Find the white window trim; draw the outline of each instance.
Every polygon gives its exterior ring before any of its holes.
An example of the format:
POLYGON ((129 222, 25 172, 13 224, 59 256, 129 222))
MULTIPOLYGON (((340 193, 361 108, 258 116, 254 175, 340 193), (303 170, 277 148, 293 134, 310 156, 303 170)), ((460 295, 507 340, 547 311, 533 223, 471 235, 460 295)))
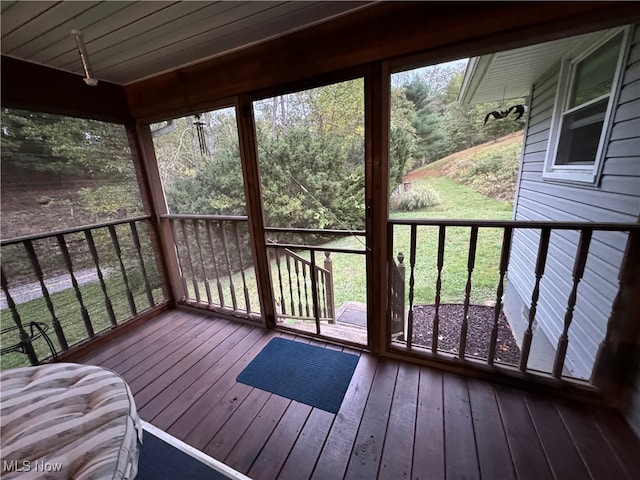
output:
MULTIPOLYGON (((599 182, 612 127, 612 122, 621 87, 626 59, 628 55, 630 40, 630 27, 623 27, 609 31, 588 47, 578 52, 570 52, 561 62, 548 143, 546 151, 545 165, 542 176, 544 180, 595 186, 599 182), (594 164, 589 166, 579 165, 555 165, 560 135, 562 130, 562 121, 565 115, 577 109, 566 110, 565 108, 569 100, 570 90, 575 72, 575 65, 584 59, 609 40, 622 32, 623 35, 606 111, 602 130, 594 164)), ((584 108, 586 103, 579 107, 584 108)))

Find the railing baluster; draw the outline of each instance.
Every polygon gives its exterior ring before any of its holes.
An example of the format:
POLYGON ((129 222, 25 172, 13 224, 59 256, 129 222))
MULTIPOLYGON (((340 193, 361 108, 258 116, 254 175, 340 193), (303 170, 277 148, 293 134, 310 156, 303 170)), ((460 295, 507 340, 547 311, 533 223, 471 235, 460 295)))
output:
POLYGON ((60 233, 56 238, 71 280, 72 286, 74 290, 76 298, 80 306, 80 310, 84 325, 88 335, 90 338, 95 335, 89 314, 84 303, 81 291, 74 272, 72 260, 64 236, 60 233))
POLYGON ((499 271, 499 280, 496 295, 496 303, 494 309, 494 320, 490 338, 489 350, 487 359, 490 366, 494 364, 495 351, 497 342, 499 317, 502 309, 502 300, 504 289, 504 280, 508 266, 511 245, 512 233, 512 227, 505 227, 504 229, 500 262, 499 271))
POLYGON ((201 300, 198 283, 195 270, 193 263, 188 237, 186 230, 186 220, 180 220, 182 234, 186 249, 188 263, 191 274, 194 291, 197 303, 201 303, 201 300))
POLYGON ((207 219, 206 224, 208 242, 213 261, 214 273, 216 277, 216 285, 219 297, 221 307, 225 306, 223 291, 222 285, 220 281, 220 276, 218 268, 217 261, 213 239, 212 230, 212 221, 207 219))
POLYGON ((117 322, 112 303, 109 296, 103 274, 99 263, 99 259, 93 236, 91 230, 87 229, 84 233, 91 256, 94 263, 99 281, 105 300, 105 307, 112 326, 117 326, 117 322))
POLYGON ((280 253, 278 249, 275 249, 275 254, 277 269, 278 279, 279 283, 280 297, 280 303, 281 313, 287 315, 286 308, 287 308, 285 303, 284 296, 283 284, 282 279, 281 266, 280 253))
POLYGON ((563 332, 558 340, 558 344, 552 372, 554 377, 559 379, 561 376, 569 341, 568 336, 568 331, 573 319, 573 313, 577 299, 577 292, 578 286, 583 276, 588 255, 589 248, 592 236, 592 230, 582 228, 572 275, 573 279, 572 289, 568 298, 567 310, 565 311, 563 332))
POLYGON ((240 264, 242 283, 243 281, 243 287, 246 309, 247 313, 251 313, 250 298, 246 280, 244 265, 244 261, 240 244, 239 239, 238 222, 233 222, 234 234, 235 238, 235 242, 238 253, 240 264))
POLYGON ((332 252, 325 251, 324 267, 327 272, 327 303, 328 315, 327 315, 330 319, 330 323, 336 323, 335 314, 335 300, 333 278, 333 267, 332 260, 330 256, 332 252))
POLYGON ((30 260, 33 269, 39 282, 45 301, 47 307, 52 317, 52 323, 57 339, 62 350, 67 350, 69 347, 61 325, 55 313, 54 307, 50 297, 50 295, 44 281, 44 276, 32 242, 29 240, 25 240, 23 244, 30 260))
POLYGON ((308 296, 308 290, 307 271, 307 267, 305 263, 302 263, 302 267, 303 283, 304 288, 305 306, 306 316, 309 317, 310 315, 308 296))
POLYGON ((446 234, 446 226, 442 225, 439 228, 437 261, 437 277, 436 282, 435 305, 432 339, 432 352, 436 354, 438 347, 439 325, 440 320, 439 313, 441 299, 442 277, 442 271, 444 262, 444 258, 446 234))
POLYGON ((524 334, 523 338, 519 368, 521 371, 525 371, 528 361, 533 334, 532 329, 535 318, 540 288, 540 282, 544 273, 546 262, 550 236, 550 228, 542 228, 535 271, 536 278, 534 288, 532 292, 531 303, 528 319, 528 326, 524 334))
POLYGON ((411 225, 410 240, 410 269, 409 292, 409 307, 407 333, 407 348, 412 349, 413 333, 413 311, 414 291, 415 275, 416 249, 417 227, 416 225, 411 225))
POLYGON ((21 318, 17 309, 14 301, 9 291, 8 284, 4 271, 0 266, 0 279, 1 287, 7 300, 7 305, 11 312, 14 322, 17 326, 21 342, 23 343, 25 351, 32 365, 38 365, 39 361, 32 344, 29 340, 29 336, 24 329, 21 318))
POLYGON ((210 287, 203 254, 200 240, 199 225, 200 220, 196 219, 192 219, 192 226, 194 234, 196 241, 196 245, 200 262, 200 266, 202 270, 205 288, 208 304, 211 305, 212 303, 212 299, 210 287))
POLYGON ((286 259, 286 263, 288 275, 288 279, 289 287, 290 298, 291 314, 295 316, 295 303, 293 290, 293 286, 290 257, 287 254, 286 259))
POLYGON ((326 272, 322 270, 317 270, 318 276, 318 281, 320 282, 321 294, 321 315, 324 318, 328 318, 327 306, 326 289, 325 284, 326 272))
POLYGON ((180 248, 178 244, 178 230, 177 223, 180 221, 172 219, 170 221, 173 232, 173 236, 175 240, 175 244, 176 254, 178 262, 180 276, 185 297, 186 299, 189 296, 186 277, 184 255, 180 253, 180 248))
POLYGON ((471 229, 467 268, 467 280, 465 290, 465 296, 463 310, 463 317, 461 327, 459 351, 459 358, 464 359, 465 355, 468 326, 468 313, 470 301, 470 297, 472 286, 472 275, 475 265, 475 260, 477 243, 478 229, 477 225, 470 228, 471 229))
POLYGON ((232 273, 227 242, 226 231, 224 221, 219 221, 218 225, 221 232, 221 235, 228 273, 230 291, 232 299, 233 311, 237 310, 237 302, 234 284, 233 285, 232 273))
POLYGON ((137 310, 133 296, 131 291, 125 266, 123 262, 121 249, 119 241, 116 230, 114 225, 110 225, 108 228, 110 236, 119 264, 125 287, 125 290, 127 298, 132 315, 137 315, 137 310))
POLYGON ((141 268, 145 290, 148 302, 150 307, 155 306, 155 302, 153 298, 151 285, 150 285, 146 268, 143 256, 138 232, 135 220, 134 221, 129 222, 132 237, 139 261, 141 268))
POLYGON ((299 315, 302 316, 303 314, 302 300, 300 284, 300 274, 298 264, 298 259, 294 258, 294 263, 296 278, 297 285, 298 301, 299 315))
POLYGON ((316 278, 313 272, 316 272, 315 251, 311 251, 311 260, 310 269, 311 273, 310 277, 312 293, 313 310, 313 314, 316 324, 316 332, 319 336, 321 332, 320 326, 319 311, 317 288, 316 278))

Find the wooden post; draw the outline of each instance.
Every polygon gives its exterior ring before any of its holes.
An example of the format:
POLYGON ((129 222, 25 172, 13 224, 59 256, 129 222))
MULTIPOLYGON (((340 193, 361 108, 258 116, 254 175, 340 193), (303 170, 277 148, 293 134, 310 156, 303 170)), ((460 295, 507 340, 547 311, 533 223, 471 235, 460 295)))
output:
POLYGON ((328 279, 326 287, 326 304, 328 309, 327 316, 330 318, 329 323, 334 324, 336 323, 335 312, 334 280, 333 275, 333 271, 332 260, 330 256, 331 252, 324 251, 325 258, 324 261, 324 269, 329 272, 328 279))
MULTIPOLYGON (((407 318, 405 315, 405 300, 406 286, 405 282, 406 276, 406 267, 404 263, 404 254, 400 251, 397 256, 398 265, 397 263, 398 280, 394 287, 397 292, 397 299, 399 303, 397 315, 401 315, 402 316, 401 320, 403 325, 402 338, 406 339, 407 331, 407 318)), ((393 335, 396 332, 392 332, 393 335)))
POLYGON ((366 268, 367 274, 367 296, 368 344, 374 353, 385 353, 390 342, 388 311, 388 230, 387 226, 388 210, 389 149, 390 125, 390 101, 391 95, 390 74, 387 63, 378 63, 372 66, 365 78, 365 172, 367 244, 366 268))
POLYGON ((627 385, 631 384, 637 376, 638 365, 637 360, 640 356, 640 311, 637 306, 640 295, 640 242, 640 230, 632 230, 629 235, 625 252, 619 272, 619 289, 612 305, 612 310, 608 320, 606 334, 598 350, 590 383, 600 388, 603 394, 611 401, 617 401, 622 395, 627 385))
POLYGON ((410 267, 409 290, 409 306, 406 345, 408 349, 412 349, 413 333, 413 315, 414 317, 413 308, 414 295, 415 275, 416 251, 417 229, 417 225, 413 224, 410 228, 410 267))
POLYGON ((151 227, 150 235, 154 241, 156 265, 161 281, 164 297, 177 306, 177 301, 186 297, 186 291, 183 284, 177 254, 177 249, 171 222, 161 217, 169 213, 163 190, 149 124, 137 123, 126 125, 132 157, 141 191, 141 195, 145 212, 151 216, 151 227))
POLYGON ((444 262, 444 258, 446 234, 446 226, 442 225, 439 228, 438 252, 437 257, 437 272, 435 299, 435 307, 433 327, 432 338, 432 352, 436 353, 438 348, 439 332, 439 323, 440 321, 439 312, 441 300, 442 272, 444 262))
POLYGON ((255 134, 255 123, 253 115, 252 103, 249 97, 243 95, 237 99, 237 117, 240 146, 241 159, 249 225, 249 230, 256 272, 257 285, 261 308, 262 317, 266 327, 275 328, 276 324, 276 314, 274 296, 271 283, 269 264, 269 259, 266 246, 264 228, 264 218, 262 206, 257 149, 255 134))

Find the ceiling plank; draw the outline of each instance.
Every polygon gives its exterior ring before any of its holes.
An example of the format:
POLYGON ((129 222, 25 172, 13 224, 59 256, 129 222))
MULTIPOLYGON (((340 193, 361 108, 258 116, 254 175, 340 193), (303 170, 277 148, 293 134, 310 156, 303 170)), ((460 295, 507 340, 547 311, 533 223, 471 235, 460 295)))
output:
MULTIPOLYGON (((110 70, 107 75, 115 79, 116 83, 125 83, 141 76, 148 76, 153 72, 170 70, 171 66, 178 63, 183 65, 203 58, 210 57, 214 54, 248 46, 258 40, 262 40, 265 35, 272 37, 298 21, 291 18, 302 10, 309 8, 307 2, 294 2, 276 6, 267 10, 260 10, 248 16, 243 16, 210 31, 180 41, 162 48, 157 48, 143 56, 132 58, 118 64, 116 68, 110 70), (127 73, 134 65, 137 73, 127 73), (126 72, 127 77, 118 76, 118 72, 126 72)), ((263 2, 255 2, 257 6, 263 2)))
POLYGON ((463 9, 458 2, 440 2, 436 13, 431 2, 384 2, 292 34, 242 50, 128 85, 126 89, 134 116, 142 118, 177 112, 221 98, 300 80, 375 61, 398 58, 396 65, 424 64, 425 59, 450 59, 500 50, 516 48, 538 41, 546 41, 631 22, 640 17, 637 6, 626 2, 572 2, 464 3, 463 9))
POLYGON ((60 2, 48 1, 24 1, 20 2, 17 2, 10 7, 10 14, 0 16, 0 23, 2 31, 2 41, 8 35, 25 24, 37 17, 60 2))
POLYGON ((3 107, 16 108, 97 119, 106 121, 124 123, 131 121, 125 92, 122 86, 100 81, 96 87, 86 86, 81 76, 45 67, 2 55, 0 68, 1 78, 2 101, 3 107))
POLYGON ((12 50, 5 49, 3 44, 3 53, 12 55, 16 57, 28 60, 33 60, 33 57, 49 47, 64 41, 63 48, 71 48, 75 46, 73 39, 69 44, 70 32, 74 29, 82 31, 95 23, 124 9, 131 5, 134 2, 120 2, 106 1, 104 2, 94 3, 93 7, 77 16, 68 20, 49 31, 40 35, 36 38, 32 38, 25 44, 19 46, 12 50))
MULTIPOLYGON (((214 29, 219 25, 238 17, 239 13, 239 2, 216 2, 200 10, 190 13, 158 27, 144 31, 125 42, 112 45, 95 54, 92 59, 97 69, 106 69, 121 62, 123 58, 136 58, 149 52, 153 52, 174 44, 187 36, 196 36, 208 30, 214 29)), ((263 2, 255 2, 258 8, 265 8, 259 5, 263 2)))
POLYGON ((9 8, 18 2, 16 1, 8 1, 4 0, 0 2, 0 12, 4 12, 9 8))
MULTIPOLYGON (((158 1, 137 1, 119 11, 116 15, 107 17, 94 24, 91 29, 86 29, 83 33, 83 39, 87 45, 96 40, 143 17, 148 15, 153 12, 171 5, 173 3, 158 1)), ((44 64, 53 64, 60 56, 71 53, 76 54, 76 49, 74 44, 71 48, 60 44, 56 44, 39 52, 30 59, 33 61, 44 64)))
MULTIPOLYGON (((145 16, 137 19, 136 21, 115 30, 95 40, 87 42, 87 48, 91 56, 92 64, 96 70, 99 70, 99 63, 103 55, 108 55, 108 50, 115 45, 123 45, 129 48, 136 48, 137 42, 136 37, 147 31, 153 30, 159 26, 169 24, 184 13, 190 13, 201 9, 206 6, 206 2, 195 1, 191 2, 181 2, 174 4, 169 4, 165 8, 152 12, 145 16)), ((69 58, 69 55, 63 55, 55 60, 53 65, 59 68, 66 69, 73 60, 69 58)))
MULTIPOLYGON (((74 1, 70 2, 62 2, 58 4, 39 15, 29 22, 24 24, 9 34, 2 37, 2 53, 9 54, 18 47, 27 43, 33 39, 32 32, 42 32, 45 34, 54 29, 68 18, 72 18, 92 8, 97 3, 86 1, 74 1)), ((69 44, 75 45, 73 38, 69 34, 69 44)))

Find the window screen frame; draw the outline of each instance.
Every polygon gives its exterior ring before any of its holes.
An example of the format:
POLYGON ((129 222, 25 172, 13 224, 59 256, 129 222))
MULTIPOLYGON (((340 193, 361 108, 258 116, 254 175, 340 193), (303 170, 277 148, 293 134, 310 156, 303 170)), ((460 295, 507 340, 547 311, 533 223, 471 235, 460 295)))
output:
POLYGON ((567 54, 561 61, 556 93, 545 160, 545 165, 542 176, 545 181, 553 181, 580 184, 587 186, 596 186, 600 179, 611 132, 615 107, 618 102, 630 40, 630 26, 607 31, 595 41, 587 45, 582 44, 575 50, 567 54), (608 97, 602 127, 594 161, 588 164, 557 163, 558 153, 563 141, 562 133, 564 121, 567 116, 584 110, 608 97), (611 88, 608 94, 602 95, 575 107, 568 107, 578 65, 584 61, 607 42, 618 35, 622 36, 611 88))

